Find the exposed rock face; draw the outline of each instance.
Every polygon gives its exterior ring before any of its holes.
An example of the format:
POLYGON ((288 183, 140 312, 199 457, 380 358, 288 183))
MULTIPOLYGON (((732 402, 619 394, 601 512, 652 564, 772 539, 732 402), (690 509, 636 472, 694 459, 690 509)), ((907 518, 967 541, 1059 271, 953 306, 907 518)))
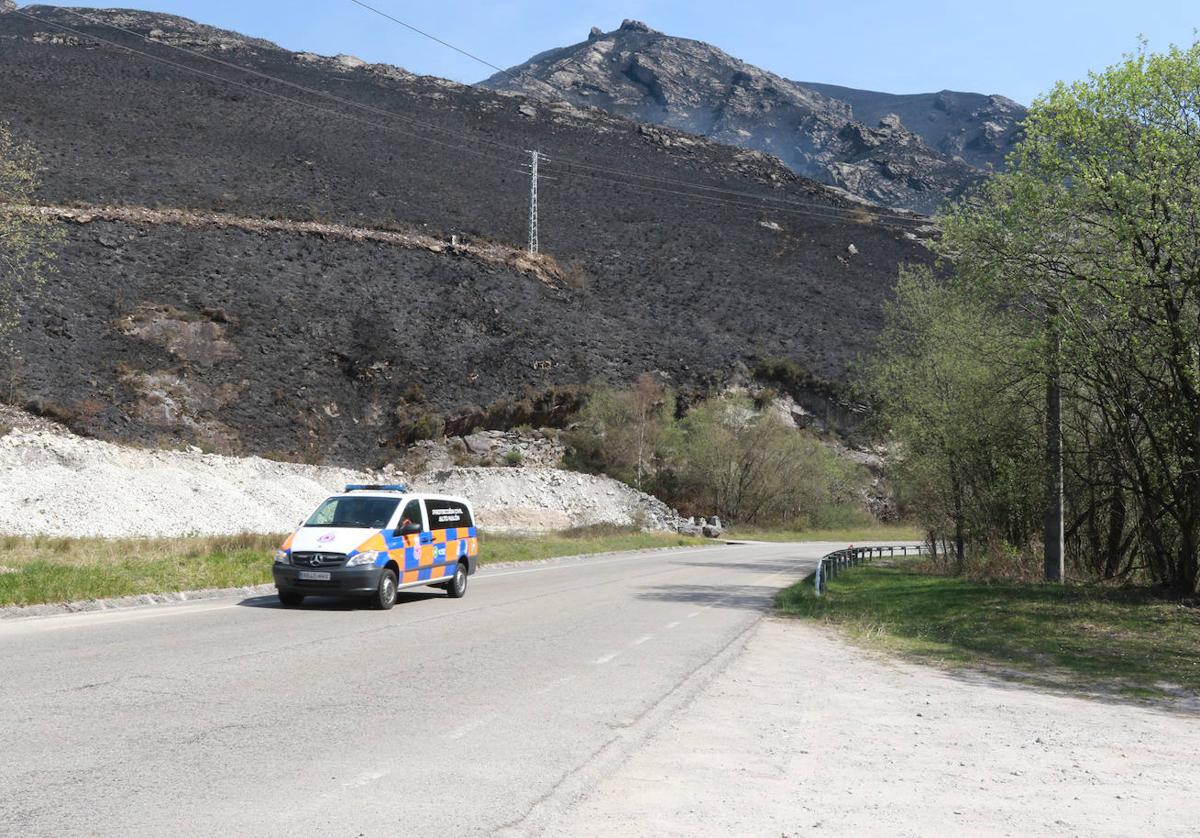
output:
POLYGON ((892 114, 881 119, 875 129, 856 122, 847 122, 825 149, 831 158, 826 165, 829 181, 851 193, 881 204, 931 211, 946 199, 956 197, 980 178, 981 172, 959 159, 953 159, 929 149, 916 134, 908 130, 896 115, 892 114))
POLYGON ((894 97, 847 89, 846 97, 825 93, 820 86, 795 83, 734 58, 706 43, 664 35, 637 21, 626 21, 614 32, 601 33, 594 28, 585 42, 540 54, 524 64, 485 80, 483 86, 521 91, 541 98, 561 97, 645 122, 665 125, 776 156, 796 172, 839 187, 872 202, 929 213, 981 177, 983 165, 998 165, 1016 137, 1024 110, 1008 99, 949 93, 920 97, 894 97), (882 105, 894 99, 897 108, 880 112, 882 105), (938 117, 932 129, 926 111, 938 117))
POLYGON ((1001 169, 1006 156, 1022 136, 1021 125, 1027 113, 1026 108, 1006 97, 944 90, 938 93, 899 95, 852 89, 838 86, 804 82, 804 86, 846 103, 851 107, 854 119, 867 124, 874 124, 893 113, 931 149, 963 160, 970 165, 982 169, 1001 169))
POLYGON ((17 7, 15 0, 0 0, 0 13, 3 13, 15 10, 17 7))

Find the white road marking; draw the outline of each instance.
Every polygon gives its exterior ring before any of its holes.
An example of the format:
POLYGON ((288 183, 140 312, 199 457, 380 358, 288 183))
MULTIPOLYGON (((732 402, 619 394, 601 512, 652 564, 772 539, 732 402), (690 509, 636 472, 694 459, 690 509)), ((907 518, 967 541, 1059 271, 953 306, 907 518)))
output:
POLYGON ((386 776, 389 772, 387 771, 365 772, 352 780, 342 785, 346 788, 356 788, 365 786, 386 776))
POLYGON ((0 632, 18 633, 21 629, 49 631, 114 623, 122 623, 168 616, 193 615, 207 613, 238 606, 235 601, 202 605, 184 604, 140 607, 134 606, 104 611, 77 612, 66 614, 0 620, 0 632))
POLYGON ((700 615, 704 609, 702 609, 690 613, 686 615, 686 619, 690 619, 700 615))
POLYGON ((457 740, 462 738, 485 724, 488 718, 486 717, 476 719, 461 726, 451 733, 448 738, 452 740, 457 740))
POLYGON ((676 620, 669 623, 664 627, 667 629, 672 629, 680 625, 681 621, 676 620))
MULTIPOLYGON (((549 571, 558 570, 574 567, 591 567, 633 561, 644 561, 654 556, 652 554, 641 553, 637 555, 601 561, 586 561, 586 555, 561 557, 563 559, 577 559, 577 561, 554 565, 549 565, 524 569, 493 572, 486 572, 486 564, 480 568, 484 571, 478 577, 482 579, 549 571)), ((727 544, 719 547, 701 548, 681 548, 667 554, 692 556, 729 549, 727 544)))
POLYGON ((653 639, 654 635, 645 635, 633 641, 629 644, 632 648, 643 644, 653 639))
POLYGON ((594 665, 603 665, 615 659, 620 653, 619 650, 618 652, 614 652, 599 658, 594 661, 594 665))
POLYGON ((564 685, 574 679, 575 675, 570 675, 559 678, 542 688, 535 691, 535 695, 543 695, 553 691, 559 687, 564 685))

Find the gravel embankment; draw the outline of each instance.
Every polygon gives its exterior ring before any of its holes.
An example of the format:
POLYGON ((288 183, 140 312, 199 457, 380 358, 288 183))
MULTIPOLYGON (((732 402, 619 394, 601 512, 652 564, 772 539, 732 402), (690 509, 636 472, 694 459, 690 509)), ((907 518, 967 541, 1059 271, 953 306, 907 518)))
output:
MULTIPOLYGON (((110 537, 230 534, 241 532, 279 533, 293 528, 324 496, 349 482, 404 481, 404 475, 379 475, 339 468, 283 463, 256 457, 240 458, 191 452, 142 450, 46 430, 16 431, 0 438, 0 534, 110 537)), ((540 531, 603 523, 626 525, 639 522, 648 528, 669 529, 674 521, 673 513, 657 500, 610 479, 549 469, 469 468, 422 475, 414 484, 415 489, 467 495, 474 502, 480 527, 494 531, 513 530, 540 531)))

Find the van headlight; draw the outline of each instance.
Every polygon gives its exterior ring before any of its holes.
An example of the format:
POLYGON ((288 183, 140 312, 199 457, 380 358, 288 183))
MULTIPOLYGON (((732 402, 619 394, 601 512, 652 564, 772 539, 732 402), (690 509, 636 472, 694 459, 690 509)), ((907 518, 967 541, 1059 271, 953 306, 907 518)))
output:
POLYGON ((350 558, 345 567, 353 567, 369 565, 374 565, 380 555, 379 551, 364 551, 358 553, 350 558))
POLYGON ((275 553, 274 562, 280 564, 290 564, 290 557, 288 551, 281 549, 277 549, 275 553))

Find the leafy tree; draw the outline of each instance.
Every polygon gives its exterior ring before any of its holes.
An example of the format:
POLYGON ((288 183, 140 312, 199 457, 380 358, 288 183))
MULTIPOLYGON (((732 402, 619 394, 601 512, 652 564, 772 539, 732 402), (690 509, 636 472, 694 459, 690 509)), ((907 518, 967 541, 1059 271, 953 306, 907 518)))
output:
POLYGON ((768 411, 756 411, 749 399, 711 399, 695 405, 682 420, 675 421, 675 399, 654 376, 645 375, 625 390, 597 384, 570 435, 567 463, 574 468, 605 473, 655 494, 689 514, 718 515, 727 521, 750 524, 812 524, 835 508, 839 511, 856 504, 864 479, 857 467, 839 457, 827 446, 768 411))
POLYGON ((771 411, 756 412, 748 400, 730 398, 709 400, 693 408, 681 422, 674 451, 678 480, 673 501, 682 508, 720 515, 724 520, 747 524, 813 524, 827 508, 852 502, 864 479, 854 465, 842 459, 814 437, 800 432, 771 411))
POLYGON ((1061 374, 1073 411, 1075 440, 1086 447, 1070 456, 1103 457, 1104 469, 1076 468, 1077 476, 1103 500, 1110 513, 1109 545, 1129 545, 1153 579, 1188 594, 1200 586, 1200 45, 1153 55, 1143 49, 1112 68, 1072 84, 1061 84, 1033 105, 1026 126, 1026 137, 1011 160, 1010 169, 946 216, 942 248, 961 280, 1028 318, 1030 331, 1044 336, 1045 372, 1061 374), (1090 450, 1093 444, 1111 445, 1111 450, 1090 450))
POLYGON ((568 463, 573 467, 595 472, 604 472, 640 489, 650 489, 660 470, 666 436, 674 421, 675 398, 656 376, 645 372, 631 388, 619 389, 603 384, 595 385, 575 428, 568 438, 570 449, 568 463))
POLYGON ((1020 328, 1006 312, 939 279, 926 268, 902 269, 895 301, 889 305, 875 355, 861 368, 860 381, 872 405, 876 423, 893 435, 895 485, 904 510, 922 522, 933 542, 949 540, 958 570, 965 568, 967 542, 1025 544, 1035 530, 1039 506, 1037 449, 1029 445, 1031 435, 1036 437, 1039 418, 1029 407, 1029 388, 1022 361, 1029 351, 1029 342, 1020 336, 1020 328))

